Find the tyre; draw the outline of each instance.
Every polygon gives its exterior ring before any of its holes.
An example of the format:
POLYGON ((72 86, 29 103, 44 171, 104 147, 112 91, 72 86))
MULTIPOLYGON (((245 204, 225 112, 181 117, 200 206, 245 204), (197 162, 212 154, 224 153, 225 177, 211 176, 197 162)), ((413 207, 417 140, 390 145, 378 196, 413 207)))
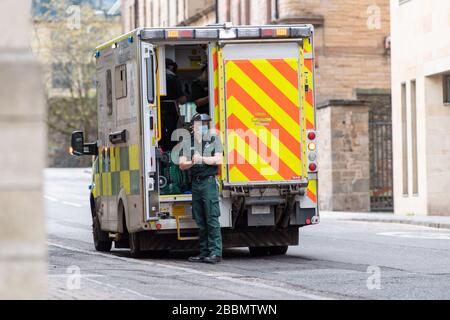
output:
POLYGON ((270 255, 270 252, 269 247, 249 247, 249 251, 251 256, 256 257, 262 256, 266 256, 270 255))
POLYGON ((273 246, 271 247, 249 247, 250 255, 256 257, 260 256, 279 255, 283 255, 287 254, 288 246, 273 246))
POLYGON ((271 255, 284 255, 286 254, 288 250, 288 246, 274 246, 269 248, 269 251, 271 255))
POLYGON ((129 234, 129 238, 130 256, 133 258, 140 258, 142 254, 142 252, 140 246, 140 233, 131 233, 129 234))
POLYGON ((96 213, 93 217, 93 234, 94 246, 97 251, 102 252, 110 252, 110 251, 112 247, 112 242, 109 238, 108 233, 105 232, 101 230, 100 221, 97 214, 96 213))

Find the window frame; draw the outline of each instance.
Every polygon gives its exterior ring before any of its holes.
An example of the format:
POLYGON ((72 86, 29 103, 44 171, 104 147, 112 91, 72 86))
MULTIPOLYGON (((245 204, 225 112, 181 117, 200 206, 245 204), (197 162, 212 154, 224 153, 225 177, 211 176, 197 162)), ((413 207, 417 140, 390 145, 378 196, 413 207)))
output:
POLYGON ((114 81, 115 85, 115 96, 116 100, 119 100, 127 97, 128 96, 127 75, 127 66, 126 64, 122 64, 115 67, 115 77, 114 81))

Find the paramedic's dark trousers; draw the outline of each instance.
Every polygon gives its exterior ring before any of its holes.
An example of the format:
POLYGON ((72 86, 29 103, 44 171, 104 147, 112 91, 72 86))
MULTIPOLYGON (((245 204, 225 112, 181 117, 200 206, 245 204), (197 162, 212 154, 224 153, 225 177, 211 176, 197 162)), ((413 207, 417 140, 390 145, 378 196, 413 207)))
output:
POLYGON ((218 188, 215 177, 199 178, 193 177, 192 188, 192 192, 193 200, 192 204, 193 216, 197 224, 199 229, 200 255, 206 257, 214 255, 221 257, 222 255, 222 241, 220 224, 219 220, 220 214, 219 199, 218 188))

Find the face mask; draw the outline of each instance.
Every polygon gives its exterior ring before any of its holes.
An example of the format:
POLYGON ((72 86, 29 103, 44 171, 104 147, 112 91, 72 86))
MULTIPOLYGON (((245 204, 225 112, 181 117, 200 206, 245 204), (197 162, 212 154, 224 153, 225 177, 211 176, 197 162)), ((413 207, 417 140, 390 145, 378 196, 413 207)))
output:
POLYGON ((209 130, 208 126, 202 126, 198 128, 198 133, 204 135, 206 135, 207 134, 209 130))

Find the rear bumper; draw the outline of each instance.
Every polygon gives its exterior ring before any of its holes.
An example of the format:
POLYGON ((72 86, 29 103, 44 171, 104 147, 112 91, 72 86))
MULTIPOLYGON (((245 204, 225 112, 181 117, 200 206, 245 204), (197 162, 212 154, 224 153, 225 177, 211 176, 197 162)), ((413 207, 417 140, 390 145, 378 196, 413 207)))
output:
MULTIPOLYGON (((270 246, 290 246, 299 244, 299 226, 294 226, 287 229, 257 228, 251 228, 236 230, 226 228, 222 229, 222 242, 224 248, 251 247, 270 246)), ((176 232, 168 231, 162 231, 158 232, 152 231, 145 231, 140 238, 142 250, 181 250, 198 249, 198 240, 193 240, 183 241, 177 240, 177 236, 176 232)), ((196 230, 191 230, 194 234, 196 230)))

